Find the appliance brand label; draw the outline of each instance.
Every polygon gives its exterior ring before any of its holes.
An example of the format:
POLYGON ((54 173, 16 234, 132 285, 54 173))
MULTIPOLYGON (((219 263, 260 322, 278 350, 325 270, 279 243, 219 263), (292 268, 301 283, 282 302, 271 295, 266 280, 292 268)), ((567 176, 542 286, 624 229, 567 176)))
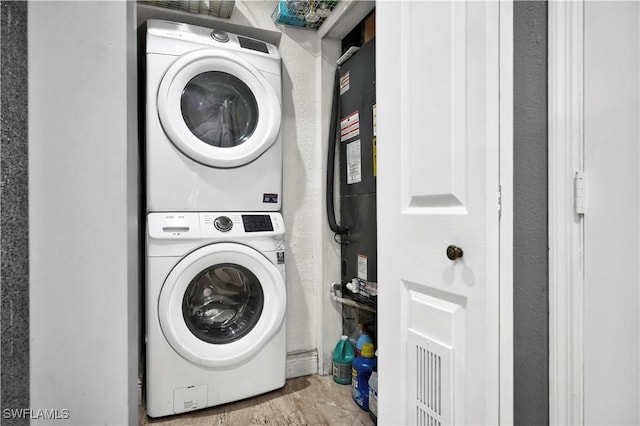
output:
POLYGON ((278 194, 270 193, 264 193, 263 196, 263 203, 277 203, 278 201, 278 194))
POLYGON ((285 253, 283 252, 277 252, 277 264, 284 264, 285 262, 285 253))

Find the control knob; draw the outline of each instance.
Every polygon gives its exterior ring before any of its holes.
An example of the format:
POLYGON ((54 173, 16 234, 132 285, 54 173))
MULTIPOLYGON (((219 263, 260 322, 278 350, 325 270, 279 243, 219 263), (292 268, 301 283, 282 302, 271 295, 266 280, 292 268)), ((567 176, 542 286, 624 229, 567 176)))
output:
POLYGON ((225 43, 229 41, 229 36, 225 31, 219 30, 213 30, 210 35, 215 40, 219 42, 225 43))
POLYGON ((215 228, 222 232, 227 232, 231 230, 233 226, 233 223, 229 217, 225 216, 219 216, 214 220, 214 224, 215 228))

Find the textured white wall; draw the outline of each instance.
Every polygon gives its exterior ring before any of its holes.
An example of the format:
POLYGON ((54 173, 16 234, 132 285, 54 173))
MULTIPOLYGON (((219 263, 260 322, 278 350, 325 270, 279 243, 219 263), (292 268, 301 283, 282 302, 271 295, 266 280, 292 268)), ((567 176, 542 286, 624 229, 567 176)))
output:
POLYGON ((340 53, 340 42, 333 40, 321 40, 315 31, 287 27, 282 29, 273 23, 271 15, 277 5, 276 1, 245 1, 237 1, 231 23, 272 31, 282 31, 279 48, 283 63, 283 174, 283 213, 287 230, 287 273, 288 309, 287 352, 293 352, 317 349, 320 357, 319 371, 328 374, 331 363, 331 352, 341 333, 341 318, 339 308, 332 304, 329 295, 329 283, 340 279, 339 249, 326 225, 325 201, 325 179, 326 149, 335 62, 340 53))
MULTIPOLYGON (((323 193, 320 198, 321 205, 319 219, 322 229, 322 279, 316 283, 320 288, 320 304, 323 308, 319 333, 322 349, 320 356, 322 374, 331 374, 332 360, 332 352, 342 333, 342 306, 331 300, 329 290, 331 283, 340 282, 341 276, 340 268, 341 246, 335 242, 333 233, 329 228, 324 204, 325 198, 325 189, 328 136, 336 61, 341 52, 340 42, 326 38, 322 42, 322 53, 320 75, 320 92, 318 96, 323 106, 321 113, 321 154, 322 173, 320 185, 323 193)), ((339 180, 339 172, 336 166, 335 180, 337 186, 339 180)), ((336 200, 335 208, 338 213, 339 200, 336 200)))

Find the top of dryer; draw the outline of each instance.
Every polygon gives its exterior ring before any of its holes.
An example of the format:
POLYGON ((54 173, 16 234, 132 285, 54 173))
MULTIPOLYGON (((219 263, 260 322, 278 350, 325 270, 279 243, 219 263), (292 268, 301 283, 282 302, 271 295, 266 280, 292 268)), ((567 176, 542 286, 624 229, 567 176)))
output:
POLYGON ((147 23, 147 30, 146 53, 152 53, 170 55, 179 55, 197 48, 204 48, 208 47, 221 48, 239 53, 256 55, 280 60, 280 55, 276 46, 266 42, 221 30, 163 20, 149 19, 147 23))

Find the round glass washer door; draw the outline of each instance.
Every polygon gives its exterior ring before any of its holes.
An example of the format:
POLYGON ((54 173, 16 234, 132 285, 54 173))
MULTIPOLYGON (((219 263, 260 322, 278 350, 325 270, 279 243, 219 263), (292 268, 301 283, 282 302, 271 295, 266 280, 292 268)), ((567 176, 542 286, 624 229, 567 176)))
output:
POLYGON ((160 325, 165 337, 174 350, 186 359, 200 365, 215 367, 232 365, 243 361, 261 349, 282 325, 285 316, 286 298, 285 284, 281 273, 265 256, 253 249, 237 243, 217 243, 200 248, 183 258, 170 272, 160 292, 158 311, 160 325))
POLYGON ((173 144, 185 155, 195 161, 208 166, 225 168, 241 166, 254 160, 274 143, 279 134, 281 121, 281 105, 279 95, 255 66, 243 58, 230 52, 208 49, 201 49, 180 56, 168 69, 162 79, 157 96, 158 113, 162 127, 173 144))

